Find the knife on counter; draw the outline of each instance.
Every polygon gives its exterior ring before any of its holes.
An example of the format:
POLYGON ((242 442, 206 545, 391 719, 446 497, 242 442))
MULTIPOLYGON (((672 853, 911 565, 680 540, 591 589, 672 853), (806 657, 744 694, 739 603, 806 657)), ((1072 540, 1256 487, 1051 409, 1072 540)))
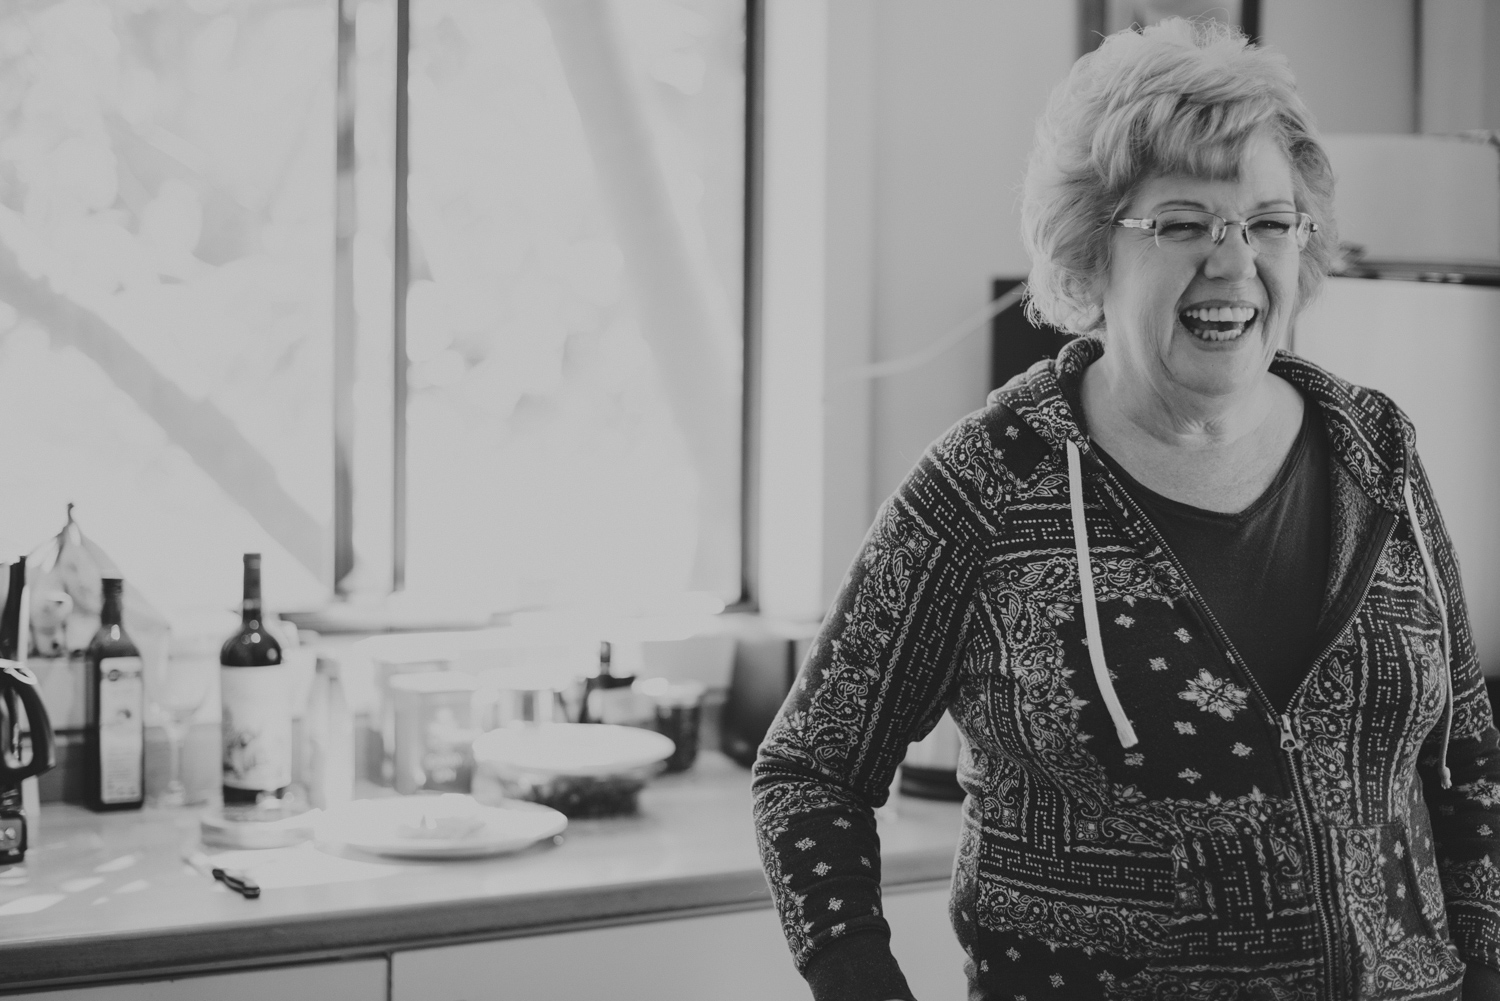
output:
POLYGON ((199 851, 184 854, 184 861, 201 873, 209 875, 246 899, 255 899, 260 896, 261 890, 258 884, 243 871, 214 866, 212 860, 204 853, 199 851))

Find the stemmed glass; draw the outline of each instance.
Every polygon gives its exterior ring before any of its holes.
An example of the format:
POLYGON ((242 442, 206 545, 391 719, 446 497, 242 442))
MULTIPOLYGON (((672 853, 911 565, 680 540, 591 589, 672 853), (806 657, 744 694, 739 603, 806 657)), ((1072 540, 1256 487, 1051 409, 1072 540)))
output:
POLYGON ((169 775, 167 784, 153 800, 155 805, 170 807, 188 805, 189 799, 182 775, 182 752, 189 724, 208 697, 218 662, 213 655, 179 647, 174 645, 153 686, 152 701, 160 712, 168 745, 169 775))

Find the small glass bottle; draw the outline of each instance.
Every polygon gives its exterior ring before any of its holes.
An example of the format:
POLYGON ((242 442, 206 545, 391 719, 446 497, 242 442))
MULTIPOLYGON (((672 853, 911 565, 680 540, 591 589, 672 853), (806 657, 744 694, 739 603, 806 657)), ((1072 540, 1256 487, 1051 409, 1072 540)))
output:
POLYGON ((289 689, 280 644, 263 625, 260 553, 244 554, 242 621, 240 629, 224 643, 220 653, 222 702, 223 800, 226 808, 253 806, 271 799, 279 803, 291 784, 292 743, 289 689))
POLYGON ((85 805, 97 811, 141 808, 144 801, 144 686, 142 658, 122 624, 122 579, 104 577, 100 627, 87 647, 87 711, 85 737, 86 759, 85 805))
POLYGON ((305 717, 305 773, 310 806, 327 809, 351 800, 355 783, 353 723, 342 684, 339 663, 333 659, 319 656, 317 661, 305 717))
POLYGON ((654 709, 651 701, 635 689, 635 675, 620 675, 612 672, 612 647, 608 640, 600 643, 600 658, 598 675, 588 679, 588 687, 585 703, 585 717, 580 721, 587 722, 653 728, 655 723, 654 709))

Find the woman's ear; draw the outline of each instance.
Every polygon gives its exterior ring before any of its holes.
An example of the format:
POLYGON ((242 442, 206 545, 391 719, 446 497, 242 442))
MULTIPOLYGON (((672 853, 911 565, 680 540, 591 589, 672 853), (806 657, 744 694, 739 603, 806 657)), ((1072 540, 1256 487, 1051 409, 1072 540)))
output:
POLYGON ((1107 280, 1106 274, 1094 277, 1078 300, 1080 308, 1075 316, 1070 318, 1067 328, 1070 332, 1086 336, 1103 337, 1105 328, 1104 301, 1104 293, 1107 280))

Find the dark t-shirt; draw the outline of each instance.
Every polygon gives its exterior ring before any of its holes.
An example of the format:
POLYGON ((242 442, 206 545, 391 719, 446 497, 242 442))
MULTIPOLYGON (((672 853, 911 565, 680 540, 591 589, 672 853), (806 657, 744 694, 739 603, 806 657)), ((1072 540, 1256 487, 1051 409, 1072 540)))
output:
POLYGON ((1330 543, 1329 446, 1321 418, 1309 403, 1298 435, 1269 488, 1247 508, 1235 514, 1213 512, 1170 499, 1141 485, 1096 444, 1097 452, 1159 531, 1277 711, 1284 711, 1316 655, 1314 644, 1327 577, 1330 543))

